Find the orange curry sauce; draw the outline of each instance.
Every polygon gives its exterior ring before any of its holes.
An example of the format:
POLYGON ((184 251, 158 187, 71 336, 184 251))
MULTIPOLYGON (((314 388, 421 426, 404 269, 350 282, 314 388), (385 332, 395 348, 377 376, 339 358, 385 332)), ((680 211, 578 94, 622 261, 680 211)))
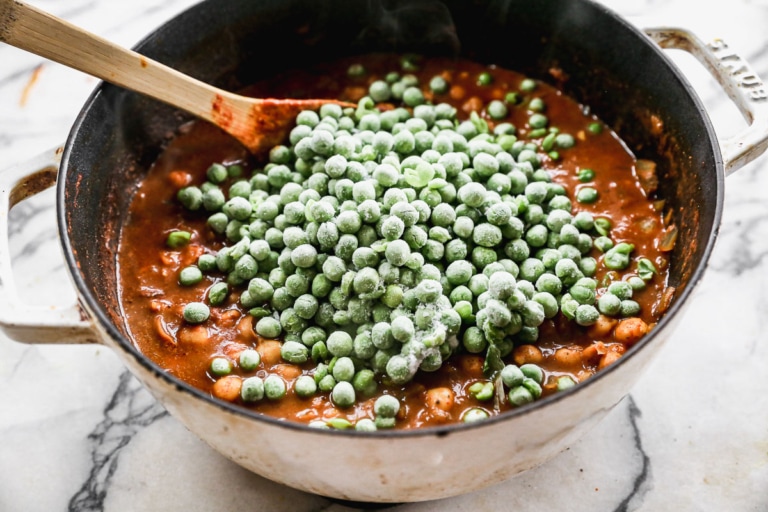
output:
MULTIPOLYGON (((199 325, 186 324, 181 314, 185 303, 203 301, 210 286, 226 277, 221 273, 206 274, 202 282, 188 288, 177 283, 180 269, 195 264, 200 254, 221 249, 224 241, 206 226, 207 213, 186 211, 175 199, 179 188, 204 182, 207 168, 215 162, 243 164, 247 175, 262 164, 234 140, 206 123, 196 122, 182 128, 181 133, 170 142, 139 187, 132 202, 129 220, 123 229, 118 257, 120 296, 127 329, 140 351, 176 377, 211 394, 275 417, 306 423, 318 419, 345 418, 350 421, 373 416, 374 397, 360 400, 349 409, 336 409, 327 393, 318 393, 311 399, 301 399, 292 393, 292 382, 303 373, 311 374, 315 364, 293 365, 280 359, 280 341, 262 339, 253 332, 254 320, 238 302, 240 290, 233 290, 223 305, 211 308, 211 319, 199 325), (286 379, 288 394, 279 401, 266 400, 247 406, 239 399, 239 379, 253 375, 264 377, 276 373, 286 379), (257 370, 247 373, 236 367, 230 377, 218 380, 208 371, 211 359, 220 355, 234 360, 245 348, 256 348, 263 358, 257 370), (165 243, 169 232, 180 229, 192 233, 191 243, 179 249, 169 249, 165 243)), ((667 257, 658 244, 665 231, 662 216, 639 183, 634 156, 606 126, 599 135, 588 132, 587 127, 596 121, 582 106, 540 81, 532 93, 521 94, 525 101, 536 96, 544 100, 550 124, 576 137, 575 147, 561 151, 559 160, 544 159, 543 167, 567 190, 573 204, 573 214, 583 210, 612 220, 611 238, 616 242, 627 241, 636 245, 632 256, 649 258, 660 272, 632 297, 641 305, 641 322, 620 322, 602 317, 597 324, 585 329, 559 315, 541 325, 538 344, 517 346, 506 361, 518 364, 533 362, 545 369, 544 395, 556 392, 555 378, 565 374, 581 382, 615 360, 660 318, 673 292, 666 285, 667 257), (599 190, 600 199, 592 204, 581 204, 574 199, 577 189, 586 185, 578 180, 577 173, 582 167, 595 170, 595 179, 587 184, 599 190)), ((434 373, 418 372, 413 381, 401 387, 379 383, 378 394, 391 393, 402 399, 396 428, 412 428, 460 421, 463 411, 479 406, 494 414, 511 408, 506 402, 479 402, 467 389, 482 378, 483 355, 456 354, 434 373)), ((433 103, 449 102, 459 110, 459 119, 466 119, 473 109, 484 117, 484 106, 518 88, 523 76, 514 72, 464 61, 438 59, 424 62, 416 74, 427 99, 433 103), (452 86, 446 94, 434 95, 428 90, 429 79, 441 73, 452 86), (479 73, 490 70, 495 78, 491 85, 480 86, 475 82, 479 73)), ((398 68, 396 59, 365 60, 366 76, 352 79, 345 74, 352 59, 320 69, 286 73, 247 92, 264 97, 329 97, 355 101, 366 93, 369 83, 398 68)), ((511 108, 507 120, 518 128, 518 137, 525 139, 527 108, 511 108)), ((598 265, 595 277, 599 283, 606 273, 598 249, 592 249, 598 265)))

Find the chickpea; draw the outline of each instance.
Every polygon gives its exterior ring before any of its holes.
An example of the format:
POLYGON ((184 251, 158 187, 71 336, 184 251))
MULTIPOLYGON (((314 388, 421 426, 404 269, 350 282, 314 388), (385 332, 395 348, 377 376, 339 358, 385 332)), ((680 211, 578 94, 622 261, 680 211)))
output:
POLYGON ((515 363, 519 366, 527 363, 540 364, 543 359, 543 355, 541 351, 537 346, 529 344, 524 344, 515 348, 513 352, 513 358, 515 363))
POLYGON ((600 360, 598 367, 599 370, 603 369, 616 361, 623 355, 618 351, 611 350, 606 353, 600 360))
POLYGON ((428 408, 433 412, 437 411, 448 412, 454 406, 454 393, 450 388, 444 387, 437 388, 433 388, 427 391, 426 392, 426 398, 425 402, 428 408))
POLYGON ((275 340, 263 340, 256 348, 260 355, 263 363, 266 367, 270 367, 280 362, 281 360, 281 345, 279 341, 275 340))
POLYGON ((240 320, 237 325, 237 329, 239 333, 244 339, 248 340, 255 339, 255 333, 253 329, 253 318, 250 314, 242 316, 240 320))
POLYGON ((607 349, 603 342, 596 342, 585 348, 582 352, 582 357, 584 362, 588 364, 594 364, 598 363, 600 358, 606 353, 607 349))
POLYGON ((219 315, 219 320, 221 325, 227 327, 234 326, 240 316, 240 312, 235 309, 230 309, 232 310, 227 310, 223 312, 219 315))
POLYGON ((188 172, 180 170, 175 170, 170 172, 168 176, 169 181, 174 188, 181 188, 190 184, 192 180, 192 176, 188 172))
POLYGON ((587 330, 587 334, 594 339, 597 339, 606 337, 616 325, 618 321, 605 315, 600 315, 596 323, 590 326, 587 330))
POLYGON ((239 376, 229 375, 221 378, 214 383, 212 390, 213 395, 218 398, 226 401, 233 402, 239 397, 242 385, 242 381, 239 376))
POLYGON ((462 110, 468 113, 473 111, 477 112, 481 111, 483 107, 483 103, 481 99, 477 96, 473 96, 466 101, 462 106, 462 110))
POLYGON ((207 343, 209 339, 209 333, 207 328, 203 325, 184 325, 178 329, 177 335, 179 342, 185 345, 202 345, 207 343))
POLYGON ((555 351, 554 356, 554 360, 561 365, 570 368, 581 366, 583 359, 583 350, 579 347, 564 347, 555 351))
POLYGON ((499 87, 495 87, 491 92, 491 98, 494 99, 499 100, 503 100, 506 95, 507 91, 506 92, 505 88, 499 87))
POLYGON ((477 355, 464 355, 460 357, 460 364, 462 369, 467 375, 478 378, 482 375, 484 360, 483 356, 477 355))
POLYGON ((455 85, 451 87, 449 92, 450 98, 454 100, 458 100, 463 99, 466 93, 465 89, 461 86, 457 85, 455 85))
POLYGON ((358 86, 352 86, 345 88, 343 96, 349 97, 350 101, 356 102, 358 101, 367 94, 367 88, 358 86))
POLYGON ((649 328, 647 324, 641 319, 636 317, 622 319, 614 329, 614 339, 619 342, 629 345, 634 344, 648 332, 649 328))
POLYGON ((271 369, 282 377, 287 381, 291 381, 299 377, 302 373, 302 369, 296 365, 290 364, 277 364, 271 369))

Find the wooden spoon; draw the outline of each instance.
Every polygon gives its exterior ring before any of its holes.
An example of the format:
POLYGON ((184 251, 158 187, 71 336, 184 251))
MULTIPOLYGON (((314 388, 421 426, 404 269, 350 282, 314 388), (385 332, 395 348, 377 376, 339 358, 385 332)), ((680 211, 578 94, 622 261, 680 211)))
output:
POLYGON ((240 141, 251 153, 259 154, 282 142, 294 123, 295 117, 301 110, 318 108, 323 104, 332 103, 347 107, 356 105, 336 100, 316 99, 261 99, 244 97, 213 87, 139 54, 116 45, 54 16, 17 0, 0 0, 0 41, 94 76, 108 82, 154 98, 191 113, 216 125, 240 141))

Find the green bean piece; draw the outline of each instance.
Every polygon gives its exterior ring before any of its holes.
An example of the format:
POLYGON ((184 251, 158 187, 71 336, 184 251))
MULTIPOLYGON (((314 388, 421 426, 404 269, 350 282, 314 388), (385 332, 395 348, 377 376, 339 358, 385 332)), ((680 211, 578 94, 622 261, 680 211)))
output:
POLYGON ((628 267, 630 259, 629 257, 634 248, 633 244, 623 242, 618 244, 606 251, 603 257, 603 261, 606 267, 611 270, 622 270, 628 267))

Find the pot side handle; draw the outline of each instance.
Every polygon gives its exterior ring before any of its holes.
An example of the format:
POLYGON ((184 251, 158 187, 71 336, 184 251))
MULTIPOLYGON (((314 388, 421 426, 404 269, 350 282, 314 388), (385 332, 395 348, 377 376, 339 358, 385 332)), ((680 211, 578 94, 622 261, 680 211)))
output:
POLYGON ((48 305, 32 306, 24 303, 19 299, 12 269, 9 247, 9 212, 14 205, 54 185, 56 181, 63 148, 57 147, 21 164, 9 168, 0 172, 0 329, 11 339, 26 343, 74 344, 91 343, 98 343, 99 338, 89 317, 78 304, 63 306, 52 306, 48 305))
POLYGON ((723 88, 739 110, 749 126, 734 136, 721 142, 721 151, 723 156, 725 175, 729 175, 764 153, 768 148, 768 90, 762 80, 747 62, 730 48, 723 39, 715 39, 706 44, 688 30, 677 28, 647 28, 644 32, 661 47, 665 49, 677 49, 686 51, 698 59, 723 88))

